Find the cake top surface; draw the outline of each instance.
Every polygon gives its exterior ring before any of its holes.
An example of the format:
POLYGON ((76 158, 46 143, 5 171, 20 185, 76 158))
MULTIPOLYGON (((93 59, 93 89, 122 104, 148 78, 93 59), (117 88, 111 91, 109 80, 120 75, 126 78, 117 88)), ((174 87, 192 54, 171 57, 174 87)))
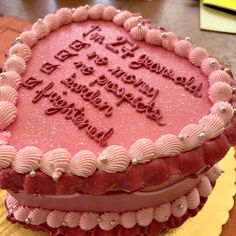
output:
MULTIPOLYGON (((98 168, 109 173, 126 171, 130 164, 145 163, 157 158, 168 156, 176 156, 183 152, 199 147, 206 142, 222 134, 225 126, 229 124, 234 115, 234 111, 230 102, 233 92, 231 85, 232 79, 226 70, 224 70, 217 59, 209 56, 203 48, 192 45, 188 38, 180 39, 174 33, 166 31, 127 11, 120 12, 113 7, 106 7, 99 4, 92 7, 81 7, 74 9, 63 8, 35 23, 30 31, 23 32, 10 50, 5 65, 5 71, 1 76, 0 128, 4 131, 1 135, 2 144, 9 144, 20 150, 12 166, 18 173, 26 173, 39 168, 46 174, 59 178, 62 172, 68 171, 76 175, 86 177, 92 175, 98 168)), ((13 151, 9 146, 3 146, 3 151, 13 151)), ((11 161, 4 163, 5 168, 11 161)))

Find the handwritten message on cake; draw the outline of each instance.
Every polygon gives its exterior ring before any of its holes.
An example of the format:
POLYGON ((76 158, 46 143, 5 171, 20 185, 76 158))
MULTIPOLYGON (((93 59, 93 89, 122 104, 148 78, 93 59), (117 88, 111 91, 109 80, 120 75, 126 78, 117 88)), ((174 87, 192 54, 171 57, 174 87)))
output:
POLYGON ((84 32, 68 45, 55 53, 53 60, 49 58, 43 64, 39 65, 39 72, 50 78, 47 82, 34 76, 28 78, 21 84, 27 89, 33 89, 35 93, 31 103, 37 103, 45 99, 50 102, 50 107, 46 108, 44 112, 46 116, 56 115, 60 115, 73 124, 77 129, 82 131, 102 147, 106 146, 115 131, 114 127, 107 127, 105 121, 103 129, 99 129, 96 124, 92 119, 88 119, 86 112, 92 107, 102 114, 105 119, 110 119, 114 114, 114 110, 119 106, 130 106, 134 112, 138 112, 158 126, 164 126, 165 124, 163 113, 157 103, 161 90, 158 86, 158 81, 154 86, 148 83, 148 78, 141 78, 138 75, 140 69, 144 69, 149 73, 155 74, 171 81, 182 89, 186 90, 191 95, 197 97, 201 97, 202 83, 198 83, 194 77, 177 76, 173 69, 167 67, 150 56, 140 53, 140 46, 135 42, 122 35, 117 36, 114 40, 107 38, 101 26, 95 25, 85 28, 84 32), (63 73, 65 62, 69 62, 74 68, 70 76, 63 79, 57 80, 53 79, 54 73, 59 70, 63 73), (116 64, 116 62, 108 56, 112 53, 120 60, 125 60, 127 67, 116 64), (55 88, 58 83, 65 89, 61 93, 55 88), (68 95, 76 96, 76 100, 72 102, 67 99, 68 95), (96 50, 96 44, 104 48, 103 52, 96 50), (83 107, 75 102, 79 99, 84 103, 83 107), (81 77, 89 79, 89 83, 84 83, 81 77), (80 54, 86 55, 86 60, 81 60, 80 54), (103 68, 103 73, 97 72, 99 68, 103 68), (110 102, 109 96, 115 98, 110 102))

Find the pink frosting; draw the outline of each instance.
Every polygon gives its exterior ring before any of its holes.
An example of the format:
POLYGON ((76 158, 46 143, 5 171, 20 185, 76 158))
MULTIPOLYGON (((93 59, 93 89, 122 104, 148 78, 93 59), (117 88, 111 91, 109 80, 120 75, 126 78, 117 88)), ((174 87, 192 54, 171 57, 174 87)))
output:
POLYGON ((131 32, 131 36, 136 40, 140 40, 138 41, 144 40, 147 30, 147 28, 143 26, 141 24, 132 28, 130 34, 131 32))
POLYGON ((218 164, 215 164, 206 174, 211 183, 212 183, 214 184, 218 177, 222 174, 222 170, 218 164))
POLYGON ((16 116, 17 110, 14 104, 11 103, 7 101, 0 101, 0 130, 4 130, 6 128, 15 120, 16 116))
POLYGON ((117 13, 117 9, 112 6, 107 6, 103 11, 102 19, 108 21, 112 21, 115 16, 117 13))
POLYGON ((28 216, 29 221, 30 219, 30 224, 35 225, 39 225, 45 223, 47 217, 49 213, 49 211, 45 209, 37 208, 35 208, 31 210, 28 216))
POLYGON ((180 154, 182 149, 183 144, 182 143, 176 135, 168 134, 161 136, 156 142, 155 144, 156 148, 157 155, 161 157, 164 156, 176 156, 180 154))
POLYGON ((30 47, 33 47, 37 42, 37 38, 35 34, 31 31, 24 31, 24 32, 20 34, 19 38, 22 42, 23 43, 30 47))
POLYGON ((137 222, 140 226, 145 226, 143 227, 150 225, 154 218, 154 209, 152 208, 147 208, 139 210, 136 214, 137 222))
POLYGON ((209 97, 213 104, 214 103, 221 101, 225 101, 229 102, 231 100, 232 96, 232 89, 230 85, 224 82, 217 82, 212 85, 211 86, 209 90, 209 97))
POLYGON ((67 227, 73 228, 78 226, 80 221, 80 213, 76 212, 69 212, 65 215, 64 222, 67 227))
POLYGON ((120 221, 119 214, 115 213, 105 213, 100 216, 99 225, 99 227, 103 230, 108 231, 114 228, 118 225, 120 221))
POLYGON ((114 15, 113 22, 117 25, 122 26, 128 18, 129 18, 133 15, 128 11, 121 11, 123 12, 119 12, 115 17, 114 15))
POLYGON ((206 140, 214 138, 218 136, 223 133, 224 129, 224 123, 222 119, 218 116, 214 115, 208 115, 204 116, 200 119, 199 123, 201 126, 206 136, 206 140))
POLYGON ((51 32, 52 31, 53 31, 59 28, 60 24, 60 23, 59 19, 57 15, 51 13, 51 14, 46 15, 46 16, 43 20, 43 22, 47 25, 51 32))
POLYGON ((110 173, 122 172, 126 170, 130 162, 131 158, 130 154, 128 153, 126 149, 125 150, 122 146, 116 145, 112 145, 107 148, 99 155, 98 160, 98 165, 99 169, 104 171, 110 173))
POLYGON ((101 4, 97 4, 95 5, 88 10, 88 14, 90 19, 94 20, 98 20, 102 18, 104 7, 105 9, 104 5, 101 4))
POLYGON ((31 54, 31 49, 26 44, 20 43, 18 43, 14 45, 10 48, 9 53, 10 57, 12 55, 16 55, 22 58, 27 62, 30 58, 32 53, 31 54))
POLYGON ((190 51, 189 58, 190 62, 196 66, 201 66, 203 60, 207 58, 208 56, 208 54, 206 50, 200 47, 196 47, 194 48, 190 51))
POLYGON ((4 86, 4 85, 13 87, 13 88, 17 90, 19 87, 21 82, 21 78, 19 74, 17 72, 13 71, 9 71, 7 72, 1 73, 0 76, 0 86, 4 86))
POLYGON ((203 176, 199 184, 198 185, 198 190, 201 197, 208 197, 212 191, 212 187, 210 182, 209 179, 205 176, 203 176))
POLYGON ((129 151, 132 157, 133 161, 136 160, 138 164, 139 163, 145 163, 155 158, 156 156, 156 149, 154 143, 149 139, 143 138, 138 140, 130 147, 129 151))
POLYGON ((224 82, 228 84, 230 84, 230 82, 232 79, 228 73, 222 70, 216 70, 212 72, 209 77, 209 81, 210 85, 212 85, 217 82, 224 82))
POLYGON ((153 45, 161 45, 162 39, 161 35, 161 31, 157 29, 151 29, 149 30, 148 30, 145 36, 145 41, 150 44, 153 45))
POLYGON ((197 189, 196 188, 194 189, 190 192, 188 193, 186 197, 187 199, 188 208, 192 210, 196 209, 199 206, 200 202, 200 197, 197 189))
POLYGON ((54 210, 56 211, 51 211, 48 215, 46 220, 48 225, 53 228, 57 228, 61 226, 64 221, 64 219, 66 214, 65 212, 54 210))
POLYGON ((183 151, 186 151, 200 146, 204 143, 205 139, 205 134, 203 131, 202 127, 196 124, 190 124, 186 126, 181 130, 180 134, 180 138, 181 136, 183 140, 182 139, 183 147, 183 151), (202 137, 201 135, 202 133, 202 137))
POLYGON ((78 22, 82 22, 88 19, 88 9, 86 7, 80 6, 82 7, 79 7, 72 13, 73 21, 78 22))
POLYGON ((49 28, 46 23, 45 23, 41 20, 39 20, 33 24, 32 27, 32 31, 36 36, 36 37, 38 40, 43 38, 47 36, 48 35, 50 31, 49 32, 49 28))
POLYGON ((129 31, 133 28, 137 26, 139 22, 140 24, 141 22, 141 21, 140 17, 136 16, 132 16, 134 17, 131 17, 124 22, 124 28, 129 31))
POLYGON ((17 91, 12 87, 8 86, 0 86, 0 101, 7 101, 14 104, 15 105, 17 101, 18 95, 17 91))
POLYGON ((25 72, 26 68, 26 64, 24 60, 20 57, 16 55, 13 55, 9 57, 5 63, 5 67, 6 71, 14 71, 21 75, 22 74, 25 72))
POLYGON ((55 176, 55 180, 58 180, 60 177, 61 173, 66 171, 69 165, 71 159, 71 155, 70 154, 67 150, 60 148, 59 148, 46 152, 48 153, 45 153, 43 158, 41 159, 40 168, 44 173, 54 178, 54 174, 58 175, 60 176, 55 176))
POLYGON ((55 15, 57 16, 59 21, 60 25, 65 25, 70 23, 71 21, 72 23, 72 14, 71 9, 67 8, 62 8, 58 10, 55 15))
POLYGON ((11 211, 15 206, 15 208, 19 205, 17 200, 9 194, 8 193, 6 200, 6 205, 9 211, 11 211))
POLYGON ((1 145, 0 148, 0 169, 9 167, 14 159, 16 155, 16 150, 13 146, 5 145, 1 145))
POLYGON ((14 210, 14 214, 13 212, 15 219, 16 219, 21 222, 24 222, 28 216, 30 211, 30 208, 20 206, 20 208, 19 206, 15 212, 14 210))
POLYGON ((78 176, 84 177, 88 177, 90 176, 96 171, 97 167, 97 156, 93 153, 90 151, 84 150, 77 153, 71 158, 71 162, 69 168, 70 172, 78 176))
POLYGON ((43 153, 39 148, 32 146, 28 146, 19 150, 12 164, 13 169, 17 172, 20 173, 24 174, 28 173, 33 170, 37 170, 39 167, 40 159, 42 158, 43 154, 43 153))
POLYGON ((180 56, 183 57, 188 58, 189 56, 189 54, 192 48, 192 44, 189 41, 185 40, 178 40, 180 41, 176 42, 175 47, 175 53, 180 56))
POLYGON ((173 202, 171 208, 171 210, 172 214, 176 217, 182 217, 186 212, 188 208, 187 200, 185 196, 183 196, 173 202))
POLYGON ((177 39, 176 35, 172 32, 165 32, 167 33, 162 33, 162 46, 168 50, 169 51, 170 51, 174 50, 175 44, 177 40, 177 39))
POLYGON ((121 213, 120 219, 120 223, 123 227, 128 229, 133 228, 136 224, 136 213, 134 212, 126 212, 122 214, 121 213))
POLYGON ((8 144, 8 141, 11 136, 11 132, 9 131, 0 131, 0 145, 4 145, 8 144))
POLYGON ((211 109, 211 114, 218 116, 223 120, 225 124, 228 124, 230 122, 234 115, 234 110, 231 104, 227 102, 218 102, 214 104, 211 109))
POLYGON ((203 60, 201 65, 201 69, 203 73, 207 76, 209 76, 213 71, 218 70, 220 69, 220 65, 217 59, 213 58, 207 58, 203 60))
POLYGON ((96 213, 88 212, 84 212, 86 213, 82 213, 80 219, 80 228, 87 231, 92 229, 96 227, 98 223, 98 221, 99 215, 96 213))
POLYGON ((157 222, 164 222, 168 220, 171 215, 171 205, 170 203, 166 203, 164 204, 163 204, 159 206, 155 209, 154 217, 157 222))

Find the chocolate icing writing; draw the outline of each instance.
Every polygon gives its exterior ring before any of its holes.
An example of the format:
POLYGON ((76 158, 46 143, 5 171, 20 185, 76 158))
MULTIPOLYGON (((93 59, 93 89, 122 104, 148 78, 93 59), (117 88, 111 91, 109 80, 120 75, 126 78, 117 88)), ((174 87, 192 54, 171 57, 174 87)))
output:
POLYGON ((101 30, 100 26, 96 26, 92 25, 90 30, 86 32, 83 33, 83 37, 85 38, 86 37, 93 32, 97 30, 97 31, 101 31, 101 30))
POLYGON ((44 81, 42 80, 37 80, 36 78, 32 77, 29 78, 25 81, 22 83, 22 86, 28 89, 32 89, 36 86, 42 83, 44 81))
POLYGON ((89 121, 85 116, 84 107, 78 108, 76 108, 75 103, 69 103, 63 98, 55 91, 51 90, 54 86, 54 82, 52 82, 42 89, 38 91, 36 91, 36 95, 34 99, 31 101, 34 103, 39 102, 41 98, 45 97, 48 98, 51 103, 52 103, 53 107, 48 108, 45 112, 46 115, 51 115, 55 114, 59 112, 65 116, 63 117, 67 120, 71 120, 78 129, 85 129, 85 133, 92 139, 96 142, 101 146, 103 147, 107 145, 108 140, 112 135, 114 133, 114 129, 110 128, 106 131, 99 131, 96 126, 91 125, 89 121))
POLYGON ((120 52, 118 48, 116 47, 122 46, 121 51, 121 57, 124 58, 128 57, 133 57, 134 55, 134 51, 136 51, 139 47, 139 46, 129 40, 125 37, 121 36, 118 36, 115 42, 105 44, 105 48, 106 48, 114 53, 118 54, 120 52), (129 49, 125 44, 127 44, 131 47, 129 49))
POLYGON ((104 65, 108 64, 108 58, 106 57, 102 57, 95 52, 91 52, 93 53, 87 54, 88 59, 92 59, 95 58, 95 60, 94 60, 97 65, 104 65))
POLYGON ((153 73, 160 74, 164 77, 174 81, 174 83, 183 86, 185 90, 186 90, 191 93, 196 97, 200 97, 202 96, 201 91, 202 87, 202 83, 198 84, 194 84, 196 83, 196 81, 194 77, 192 77, 188 79, 187 78, 182 76, 176 77, 175 77, 173 69, 169 69, 157 62, 155 62, 146 55, 142 54, 138 59, 139 60, 132 61, 129 65, 130 68, 134 69, 138 69, 142 67, 146 68, 147 69, 151 72, 153 73))
POLYGON ((142 93, 148 97, 151 97, 151 101, 149 103, 153 102, 158 94, 159 94, 159 89, 150 86, 140 78, 139 79, 134 75, 132 75, 124 71, 118 66, 116 69, 108 69, 109 72, 117 78, 121 79, 121 81, 128 84, 132 84, 134 88, 135 88, 142 93))
POLYGON ((94 72, 94 68, 90 66, 86 66, 83 62, 74 62, 74 64, 76 68, 80 68, 81 72, 85 75, 89 75, 93 73, 94 72))
POLYGON ((71 92, 77 93, 85 100, 83 101, 87 101, 91 104, 97 109, 104 112, 107 117, 111 116, 113 112, 113 106, 108 103, 107 101, 103 101, 101 97, 101 90, 91 91, 87 85, 80 84, 76 82, 76 75, 75 73, 70 77, 69 78, 59 81, 68 88, 69 88, 71 92))
POLYGON ((120 106, 123 102, 127 102, 128 103, 133 107, 134 107, 137 112, 141 113, 145 113, 146 117, 155 121, 159 126, 165 125, 165 124, 161 122, 162 116, 160 109, 155 106, 155 102, 147 103, 143 102, 143 97, 139 96, 140 97, 135 97, 133 93, 128 92, 127 93, 125 88, 123 87, 119 87, 119 85, 108 79, 105 75, 101 75, 96 79, 88 84, 91 86, 95 86, 93 85, 97 84, 104 87, 107 91, 113 93, 118 99, 119 97, 118 103, 117 101, 116 106, 120 106))
POLYGON ((53 73, 60 65, 54 65, 48 62, 47 62, 43 63, 43 64, 40 69, 42 72, 49 75, 53 73))
POLYGON ((83 42, 77 39, 78 40, 73 41, 69 46, 69 47, 77 52, 83 49, 84 48, 91 46, 89 45, 91 44, 85 43, 83 42))
POLYGON ((99 33, 93 33, 95 34, 91 34, 90 39, 91 40, 92 40, 99 43, 99 44, 103 44, 104 40, 105 40, 105 36, 104 36, 99 33))
POLYGON ((60 50, 54 57, 60 61, 63 62, 72 57, 78 56, 78 54, 76 53, 72 53, 67 50, 63 49, 64 50, 60 50))

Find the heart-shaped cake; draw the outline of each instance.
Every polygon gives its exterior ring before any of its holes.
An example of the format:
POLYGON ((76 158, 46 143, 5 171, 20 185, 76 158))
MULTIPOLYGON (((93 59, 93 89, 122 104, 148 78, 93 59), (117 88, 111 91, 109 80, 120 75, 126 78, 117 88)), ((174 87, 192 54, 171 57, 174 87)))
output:
POLYGON ((53 235, 92 235, 96 236, 111 235, 131 236, 143 233, 153 234, 181 225, 188 217, 193 216, 201 209, 211 192, 216 180, 221 173, 217 163, 236 142, 234 110, 235 96, 234 84, 230 70, 221 65, 217 58, 209 56, 205 49, 192 44, 188 36, 184 39, 153 24, 139 15, 99 4, 92 7, 82 6, 75 9, 63 8, 34 23, 31 30, 23 32, 9 50, 3 71, 0 76, 0 187, 8 191, 6 205, 9 211, 8 219, 14 222, 18 222, 31 229, 48 231, 53 235))

